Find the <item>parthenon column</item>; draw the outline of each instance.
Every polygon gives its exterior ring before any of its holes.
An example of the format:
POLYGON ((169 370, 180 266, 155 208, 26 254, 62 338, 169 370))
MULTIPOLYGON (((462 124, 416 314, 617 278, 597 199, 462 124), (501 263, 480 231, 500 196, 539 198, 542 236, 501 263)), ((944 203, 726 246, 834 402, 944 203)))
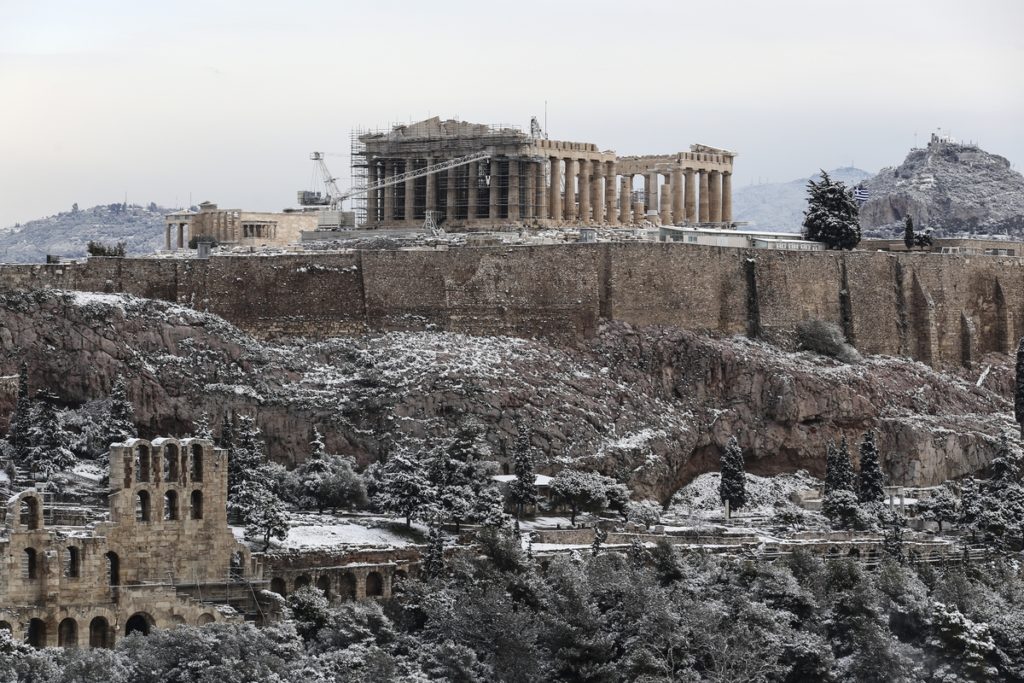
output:
POLYGON ((477 181, 478 177, 478 162, 471 162, 468 166, 467 191, 468 192, 467 201, 467 220, 477 219, 478 187, 477 181))
POLYGON ((684 184, 682 168, 674 168, 671 174, 672 200, 672 224, 681 225, 685 222, 684 203, 684 184))
POLYGON ((577 163, 575 159, 567 158, 565 162, 565 200, 564 217, 567 222, 574 222, 577 216, 576 207, 576 189, 577 163))
POLYGON ((709 221, 709 183, 708 172, 702 169, 698 171, 700 178, 700 188, 699 211, 698 222, 705 223, 709 221))
MULTIPOLYGON (((415 179, 407 179, 405 182, 404 211, 404 216, 405 222, 411 224, 415 223, 415 179)), ((415 164, 415 160, 411 158, 406 160, 404 168, 406 173, 413 171, 415 164)))
POLYGON ((548 208, 548 200, 550 192, 545 182, 545 162, 539 162, 534 164, 534 170, 536 177, 536 218, 545 219, 549 217, 548 208))
POLYGON ((696 188, 694 174, 694 169, 688 167, 685 171, 685 221, 688 223, 694 223, 696 216, 696 188))
MULTIPOLYGON (((389 223, 394 220, 394 196, 395 186, 383 187, 383 220, 389 223)), ((394 175, 394 160, 385 160, 383 166, 384 180, 387 181, 394 175)))
POLYGON ((618 217, 616 213, 616 170, 614 161, 608 161, 606 164, 606 170, 604 178, 605 217, 608 223, 613 225, 618 222, 618 217))
POLYGON ((663 183, 660 188, 660 213, 659 217, 662 225, 667 225, 671 223, 672 212, 671 195, 672 189, 669 183, 663 183))
POLYGON ((579 184, 580 201, 579 206, 579 218, 582 222, 587 223, 591 221, 590 201, 591 199, 591 161, 584 159, 580 163, 579 184))
POLYGON ((722 196, 721 220, 727 223, 731 223, 733 219, 732 214, 732 203, 731 172, 724 172, 722 175, 722 185, 721 198, 722 196))
POLYGON ((556 221, 562 220, 562 204, 561 181, 561 160, 556 157, 550 157, 550 195, 549 202, 550 218, 556 221))
POLYGON ((491 221, 497 221, 499 218, 499 204, 500 200, 499 187, 499 163, 497 159, 492 157, 490 162, 489 211, 488 215, 491 221))
POLYGON ((657 211, 657 180, 658 176, 656 172, 644 174, 644 202, 645 200, 644 211, 645 214, 653 209, 657 211))
MULTIPOLYGON (((426 193, 425 210, 429 210, 433 211, 437 209, 437 173, 432 173, 426 176, 426 193)), ((432 157, 428 157, 425 163, 429 166, 436 163, 436 159, 432 157)))
POLYGON ((520 187, 519 166, 520 162, 511 158, 508 162, 508 183, 507 216, 510 221, 518 221, 520 218, 520 187))
POLYGON ((525 212, 522 219, 531 219, 535 217, 536 176, 535 171, 537 165, 535 162, 523 161, 524 167, 524 176, 526 184, 525 193, 525 212))
POLYGON ((445 222, 453 221, 457 218, 456 209, 456 194, 457 182, 456 178, 457 172, 457 168, 453 167, 448 169, 447 174, 446 200, 445 209, 445 214, 444 218, 445 222))
POLYGON ((604 199, 603 195, 604 179, 604 164, 601 162, 592 162, 591 189, 592 222, 596 223, 604 223, 604 199))
MULTIPOLYGON (((371 190, 367 192, 367 201, 366 205, 367 219, 367 224, 374 224, 378 222, 378 204, 377 202, 378 194, 376 190, 371 190)), ((372 159, 368 165, 368 176, 367 181, 369 186, 375 185, 378 181, 378 172, 376 159, 372 159)))
POLYGON ((710 176, 710 221, 714 223, 721 223, 721 210, 722 206, 721 195, 722 186, 721 181, 721 173, 718 171, 711 171, 710 176))
POLYGON ((630 208, 632 189, 632 175, 623 175, 620 182, 619 203, 619 220, 621 224, 627 225, 631 224, 630 208))

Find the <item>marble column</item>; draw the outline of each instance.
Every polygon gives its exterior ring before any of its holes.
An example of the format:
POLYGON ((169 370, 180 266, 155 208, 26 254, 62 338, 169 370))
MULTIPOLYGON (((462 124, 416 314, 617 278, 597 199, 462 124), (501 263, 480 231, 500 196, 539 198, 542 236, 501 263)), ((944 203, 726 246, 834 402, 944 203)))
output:
POLYGON ((545 182, 545 162, 539 162, 534 164, 534 170, 536 177, 536 218, 545 219, 549 217, 548 208, 548 203, 549 191, 545 182))
POLYGON ((592 221, 595 223, 604 223, 604 197, 603 193, 604 181, 604 164, 601 162, 592 162, 591 189, 591 199, 592 221))
POLYGON ((629 225, 631 222, 631 211, 632 175, 623 175, 620 182, 619 203, 619 222, 623 225, 629 225))
POLYGON ((666 182, 660 186, 660 210, 659 217, 662 225, 667 225, 671 223, 672 211, 672 189, 670 184, 666 182))
POLYGON ((566 181, 565 185, 564 212, 564 218, 566 222, 575 222, 577 215, 576 198, 577 160, 568 157, 565 161, 565 175, 566 181))
POLYGON ((606 163, 606 169, 604 179, 605 217, 608 223, 612 225, 617 224, 618 218, 616 211, 616 175, 615 162, 610 161, 606 163))
POLYGON ((171 248, 171 237, 173 225, 174 224, 168 223, 165 226, 165 250, 170 252, 171 248))
MULTIPOLYGON (((383 187, 383 220, 388 223, 394 221, 394 194, 395 186, 383 187)), ((383 165, 383 180, 387 182, 394 174, 394 160, 386 160, 383 165)))
POLYGON ((722 186, 721 181, 721 173, 713 170, 710 174, 710 204, 709 209, 710 221, 714 223, 721 223, 721 210, 722 206, 721 195, 722 186))
POLYGON ((681 225, 685 222, 684 203, 684 186, 683 173, 681 168, 674 168, 671 174, 672 200, 672 223, 676 225, 681 225))
MULTIPOLYGON (((378 210, 378 195, 377 190, 371 190, 367 192, 367 201, 366 205, 367 219, 367 224, 373 224, 377 223, 379 219, 378 210)), ((369 161, 367 182, 369 187, 375 185, 378 181, 378 172, 377 163, 376 159, 369 161)))
POLYGON ((701 224, 709 221, 709 181, 708 172, 704 170, 699 170, 700 184, 699 211, 698 220, 701 224))
POLYGON ((468 166, 467 191, 467 219, 470 220, 477 218, 478 190, 478 162, 471 162, 468 166))
POLYGON ((186 244, 185 235, 185 223, 178 223, 177 240, 177 249, 184 249, 186 244))
POLYGON ((644 181, 644 213, 653 210, 657 210, 657 173, 649 173, 643 175, 644 181))
POLYGON ((524 174, 525 186, 524 197, 525 201, 524 206, 524 214, 520 217, 527 220, 535 218, 536 172, 535 174, 536 163, 528 161, 523 161, 524 174))
POLYGON ((448 169, 447 174, 447 182, 445 204, 445 212, 444 219, 446 223, 457 219, 456 209, 457 197, 456 193, 457 185, 457 174, 458 168, 453 167, 448 169))
MULTIPOLYGON (((415 224, 415 179, 408 179, 404 181, 405 190, 404 203, 404 219, 407 224, 415 224)), ((405 161, 404 170, 405 174, 411 172, 415 169, 415 160, 410 158, 405 161)))
MULTIPOLYGON (((437 173, 432 173, 426 176, 426 193, 425 210, 435 211, 437 208, 437 173)), ((438 162, 434 157, 428 157, 425 163, 429 166, 438 162)))
POLYGON ((518 221, 520 218, 520 179, 519 172, 520 162, 517 160, 510 159, 508 163, 508 183, 507 216, 510 221, 518 221))
POLYGON ((498 159, 492 157, 490 162, 489 209, 488 217, 493 222, 498 220, 500 216, 499 209, 500 198, 499 185, 499 171, 500 167, 498 159))
POLYGON ((732 214, 732 201, 731 172, 724 172, 722 175, 721 206, 721 220, 727 223, 731 223, 733 219, 732 214))
POLYGON ((696 188, 694 175, 695 175, 694 169, 688 167, 685 171, 685 222, 690 223, 695 222, 696 216, 696 188))
POLYGON ((556 221, 561 221, 563 216, 562 211, 561 172, 562 174, 561 159, 555 157, 551 157, 550 162, 550 183, 549 202, 550 218, 556 221))
POLYGON ((591 221, 591 161, 585 159, 580 163, 579 184, 579 192, 580 196, 579 207, 579 218, 581 222, 588 223, 591 221))

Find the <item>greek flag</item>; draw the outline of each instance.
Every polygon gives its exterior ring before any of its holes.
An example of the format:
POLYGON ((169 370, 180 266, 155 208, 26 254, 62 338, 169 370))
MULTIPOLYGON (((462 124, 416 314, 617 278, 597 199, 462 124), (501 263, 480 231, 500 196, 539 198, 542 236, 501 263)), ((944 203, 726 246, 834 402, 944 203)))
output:
POLYGON ((862 186, 859 186, 854 189, 853 197, 857 202, 861 203, 865 202, 869 199, 870 195, 869 191, 862 186))

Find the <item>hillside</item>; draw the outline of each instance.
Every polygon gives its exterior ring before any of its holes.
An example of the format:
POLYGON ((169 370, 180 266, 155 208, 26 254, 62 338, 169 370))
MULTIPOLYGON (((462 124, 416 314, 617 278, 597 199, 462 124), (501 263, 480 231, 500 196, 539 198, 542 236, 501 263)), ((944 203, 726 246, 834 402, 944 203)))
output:
POLYGON ((1007 356, 992 356, 983 388, 976 386, 977 373, 965 377, 937 372, 919 363, 879 355, 853 366, 807 353, 785 353, 770 345, 739 337, 717 339, 672 328, 635 329, 623 324, 606 324, 594 339, 569 348, 542 341, 433 332, 371 334, 313 342, 299 338, 262 343, 215 316, 172 304, 127 296, 46 291, 0 294, 0 374, 14 374, 21 359, 29 363, 32 389, 49 387, 71 406, 106 396, 117 373, 126 374, 142 435, 187 434, 204 410, 217 425, 228 410, 255 415, 276 459, 290 463, 305 456, 312 426, 319 425, 331 451, 353 454, 363 465, 387 454, 395 444, 418 445, 471 425, 481 428, 496 457, 508 457, 519 425, 530 424, 546 472, 574 462, 623 478, 641 495, 665 500, 696 475, 717 470, 719 453, 731 434, 740 436, 750 473, 765 475, 802 469, 821 477, 826 443, 844 433, 853 442, 868 428, 876 429, 887 468, 898 482, 932 484, 982 468, 994 453, 994 436, 1012 426, 1012 367, 1007 356))
POLYGON ((933 135, 926 149, 912 149, 899 167, 885 169, 863 183, 872 196, 861 208, 861 225, 863 229, 876 231, 881 234, 902 234, 904 218, 909 214, 918 228, 927 227, 942 230, 947 234, 960 233, 983 233, 1024 235, 1024 176, 1013 170, 1007 159, 972 145, 963 144, 933 135))
POLYGON ((15 227, 0 231, 0 261, 10 263, 36 263, 45 261, 45 256, 85 257, 87 242, 96 241, 111 245, 124 241, 128 254, 148 254, 164 247, 164 215, 173 210, 151 203, 147 206, 116 204, 100 205, 82 210, 75 209, 25 223, 15 227))
MULTIPOLYGON (((807 199, 807 183, 812 178, 802 178, 782 183, 768 183, 733 188, 733 214, 736 221, 750 221, 753 229, 763 231, 800 232, 807 199)), ((828 172, 831 177, 851 185, 858 183, 869 177, 871 173, 852 167, 843 167, 828 172)), ((814 174, 814 180, 820 179, 820 175, 814 174)))

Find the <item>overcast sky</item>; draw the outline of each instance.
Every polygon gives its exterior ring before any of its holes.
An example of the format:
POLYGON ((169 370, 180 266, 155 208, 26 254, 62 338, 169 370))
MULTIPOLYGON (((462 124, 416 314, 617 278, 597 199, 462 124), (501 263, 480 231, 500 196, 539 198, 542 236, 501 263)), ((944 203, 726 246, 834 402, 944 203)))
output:
POLYGON ((546 116, 551 138, 592 142, 623 154, 681 151, 696 141, 737 151, 735 186, 803 177, 817 169, 853 165, 872 171, 900 162, 909 148, 938 128, 1009 158, 1016 168, 1024 159, 1024 1, 993 1, 677 1, 403 2, 106 1, 0 0, 0 227, 68 209, 124 200, 173 206, 208 199, 231 208, 278 209, 294 203, 295 191, 311 185, 310 150, 326 151, 334 174, 347 177, 349 130, 433 117, 528 126, 531 115, 546 116))

